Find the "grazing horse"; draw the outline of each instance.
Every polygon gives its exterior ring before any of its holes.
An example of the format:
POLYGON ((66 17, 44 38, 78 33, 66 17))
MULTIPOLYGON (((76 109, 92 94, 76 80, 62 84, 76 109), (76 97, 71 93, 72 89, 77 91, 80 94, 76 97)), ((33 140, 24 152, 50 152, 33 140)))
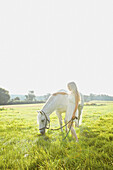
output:
MULTIPOLYGON (((58 116, 61 129, 61 131, 63 131, 62 126, 62 113, 65 112, 65 121, 64 119, 65 124, 67 124, 72 118, 74 123, 75 121, 75 126, 79 126, 82 122, 82 113, 84 102, 82 94, 79 95, 76 85, 74 82, 70 82, 72 83, 68 83, 68 88, 70 92, 71 93, 67 93, 67 92, 63 90, 59 91, 58 92, 51 95, 43 107, 40 111, 36 111, 38 112, 38 120, 37 118, 39 125, 39 130, 41 134, 44 134, 48 123, 50 122, 50 119, 49 117, 55 110, 57 115, 58 116)), ((75 130, 73 127, 73 124, 71 127, 71 121, 68 125, 68 127, 66 126, 65 127, 66 133, 68 130, 69 127, 70 128, 73 138, 74 136, 77 142, 78 139, 75 130)))

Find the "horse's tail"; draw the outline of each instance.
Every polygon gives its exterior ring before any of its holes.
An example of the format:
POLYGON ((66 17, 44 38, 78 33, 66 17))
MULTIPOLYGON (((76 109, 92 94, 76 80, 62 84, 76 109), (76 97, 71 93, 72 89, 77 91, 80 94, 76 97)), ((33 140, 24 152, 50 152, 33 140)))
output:
POLYGON ((84 104, 84 97, 80 92, 80 102, 78 106, 78 113, 79 125, 83 124, 82 123, 82 115, 84 104))

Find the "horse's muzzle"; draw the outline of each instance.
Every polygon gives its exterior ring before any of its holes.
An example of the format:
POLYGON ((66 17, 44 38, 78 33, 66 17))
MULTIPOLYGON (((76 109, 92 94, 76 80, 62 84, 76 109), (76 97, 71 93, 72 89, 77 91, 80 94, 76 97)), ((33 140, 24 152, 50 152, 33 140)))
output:
POLYGON ((45 129, 41 129, 43 130, 40 130, 40 132, 43 136, 45 133, 45 129))

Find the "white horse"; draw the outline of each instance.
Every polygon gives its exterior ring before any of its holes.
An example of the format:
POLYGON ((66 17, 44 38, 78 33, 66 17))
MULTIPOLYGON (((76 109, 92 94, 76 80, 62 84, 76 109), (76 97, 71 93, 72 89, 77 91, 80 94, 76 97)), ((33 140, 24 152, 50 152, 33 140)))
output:
MULTIPOLYGON (((50 120, 50 116, 55 110, 57 115, 58 116, 61 129, 61 131, 63 131, 62 126, 62 113, 65 112, 65 124, 69 122, 72 118, 73 114, 76 104, 77 101, 75 101, 75 94, 71 93, 72 94, 65 93, 67 92, 62 90, 50 96, 48 100, 40 111, 36 111, 38 112, 38 120, 37 118, 39 125, 39 130, 41 134, 44 134, 47 126, 47 124, 50 120)), ((82 113, 84 102, 83 97, 80 93, 80 101, 77 108, 75 115, 76 119, 72 120, 75 121, 75 125, 78 126, 82 123, 82 113)), ((77 141, 78 139, 76 133, 73 127, 74 126, 71 126, 71 130, 72 136, 76 138, 77 141)), ((70 122, 68 125, 68 128, 70 128, 70 122)), ((65 129, 67 133, 67 125, 65 128, 65 129)), ((69 90, 72 91, 71 86, 69 90)))

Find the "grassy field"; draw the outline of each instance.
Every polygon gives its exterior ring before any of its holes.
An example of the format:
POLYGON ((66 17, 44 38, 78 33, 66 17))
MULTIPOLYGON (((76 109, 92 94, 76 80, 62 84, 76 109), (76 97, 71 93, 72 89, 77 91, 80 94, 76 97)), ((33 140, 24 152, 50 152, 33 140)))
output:
MULTIPOLYGON (((96 102, 96 105, 87 104, 84 106, 83 117, 83 124, 78 128, 76 130, 79 140, 77 144, 70 134, 64 141, 62 140, 66 135, 65 130, 62 134, 61 131, 54 131, 48 130, 44 136, 40 136, 38 129, 37 120, 37 114, 36 110, 39 110, 43 106, 42 104, 28 105, 11 106, 5 107, 0 107, 0 169, 6 170, 7 169, 21 169, 19 170, 26 169, 32 170, 37 169, 44 169, 51 170, 56 169, 63 170, 61 169, 88 170, 99 170, 103 169, 107 170, 113 169, 113 102, 96 102)), ((51 128, 59 127, 58 120, 54 112, 51 116, 51 128)))

